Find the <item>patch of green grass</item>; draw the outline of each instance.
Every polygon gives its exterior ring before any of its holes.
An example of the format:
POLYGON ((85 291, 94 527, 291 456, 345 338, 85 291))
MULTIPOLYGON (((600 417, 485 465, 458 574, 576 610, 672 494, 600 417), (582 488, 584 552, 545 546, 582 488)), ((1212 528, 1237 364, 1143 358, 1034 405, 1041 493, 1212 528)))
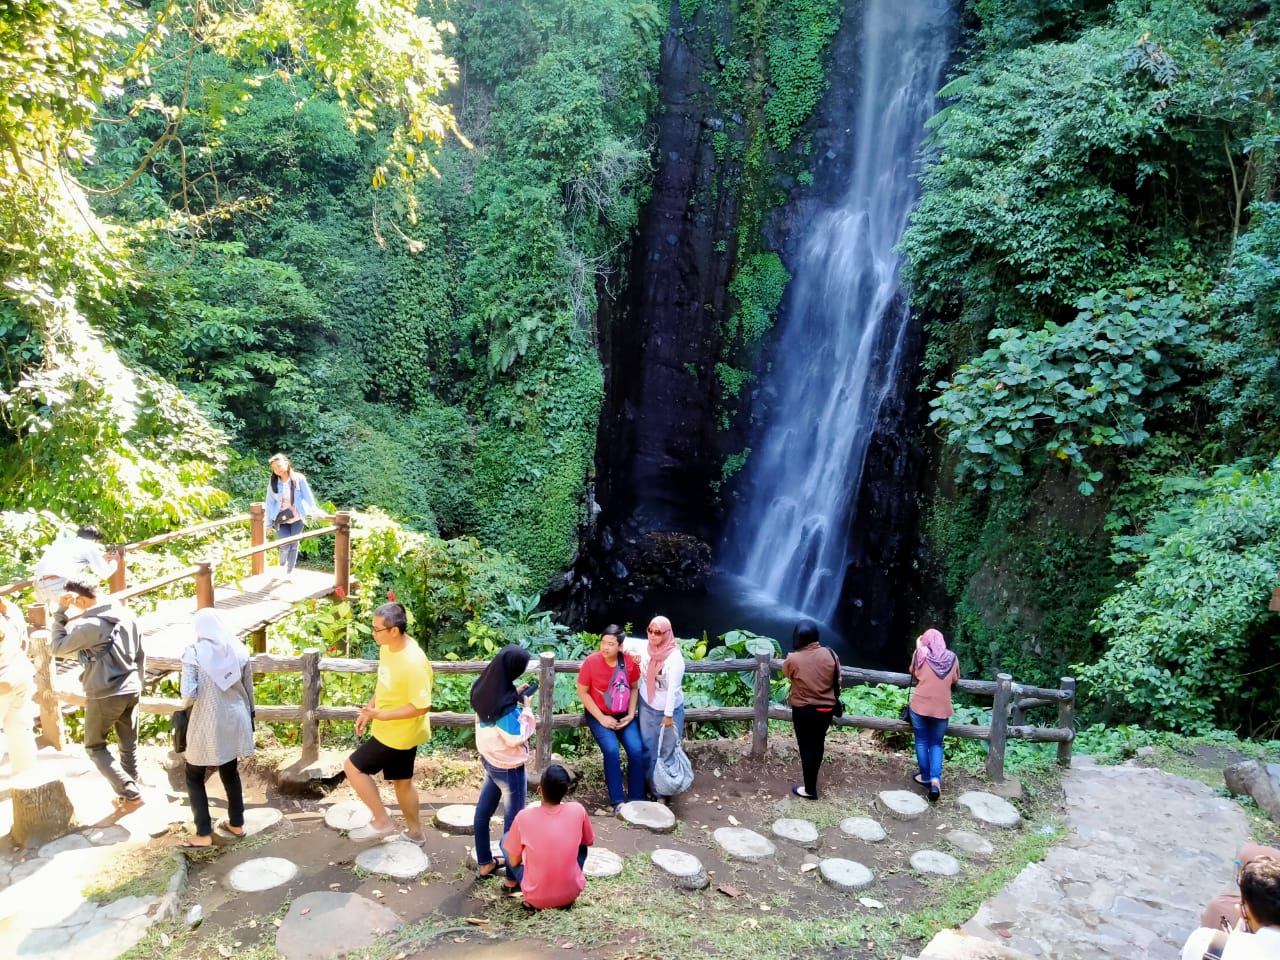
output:
POLYGON ((106 904, 128 897, 162 896, 165 892, 174 867, 171 850, 163 847, 144 846, 138 849, 116 867, 109 876, 100 876, 89 882, 80 892, 85 898, 98 904, 106 904))

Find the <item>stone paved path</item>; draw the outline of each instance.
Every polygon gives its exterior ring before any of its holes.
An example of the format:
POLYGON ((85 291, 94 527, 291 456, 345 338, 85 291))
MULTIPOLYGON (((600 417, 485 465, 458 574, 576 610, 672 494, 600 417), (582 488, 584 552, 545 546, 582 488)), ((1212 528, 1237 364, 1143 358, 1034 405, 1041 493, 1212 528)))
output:
POLYGON ((989 954, 953 935, 940 936, 920 954, 920 960, 988 956, 1022 956, 1055 960, 1176 960, 1203 907, 1214 894, 1231 889, 1236 851, 1249 837, 1248 820, 1240 807, 1204 785, 1138 765, 1098 766, 1088 757, 1076 757, 1063 778, 1068 839, 1050 850, 1044 862, 1027 866, 1005 889, 984 904, 960 932, 1017 952, 989 954))

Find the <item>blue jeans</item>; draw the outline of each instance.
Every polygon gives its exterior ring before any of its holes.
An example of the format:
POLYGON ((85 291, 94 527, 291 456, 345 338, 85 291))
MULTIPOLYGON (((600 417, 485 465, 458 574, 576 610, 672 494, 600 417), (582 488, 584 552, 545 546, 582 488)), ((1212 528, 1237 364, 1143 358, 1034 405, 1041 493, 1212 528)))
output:
POLYGON ((589 713, 584 713, 585 720, 603 755, 603 766, 609 797, 610 804, 615 806, 627 800, 643 800, 645 793, 645 775, 646 771, 645 752, 638 721, 634 719, 621 729, 616 731, 605 727, 589 713), (619 743, 627 755, 627 793, 624 797, 619 743))
POLYGON ((927 783, 932 780, 941 781, 944 751, 943 742, 949 723, 949 718, 936 718, 919 715, 912 709, 910 715, 914 736, 917 761, 921 778, 927 783))
MULTIPOLYGON (((278 548, 279 564, 287 572, 292 572, 296 565, 300 544, 295 542, 278 548)), ((291 523, 280 524, 277 529, 278 538, 285 538, 301 534, 305 527, 303 519, 299 519, 291 523)))
MULTIPOLYGON (((684 714, 683 703, 674 709, 672 716, 674 731, 662 735, 664 713, 649 706, 642 699, 639 705, 638 719, 641 737, 645 752, 645 772, 646 782, 652 791, 652 774, 657 762, 659 741, 661 735, 664 749, 670 751, 673 745, 681 742, 683 738, 684 714)), ((653 791, 655 796, 660 796, 657 792, 653 791)))
POLYGON ((525 805, 527 794, 526 768, 522 766, 507 770, 495 767, 482 757, 481 760, 485 775, 473 822, 477 860, 478 864, 483 866, 493 859, 490 831, 490 820, 501 799, 505 798, 503 839, 509 830, 516 815, 525 805))
MULTIPOLYGON (((522 883, 525 870, 525 865, 522 856, 522 861, 520 865, 514 867, 508 866, 506 870, 508 876, 518 884, 522 883)), ((578 850, 577 863, 580 870, 584 867, 588 852, 588 847, 584 844, 580 844, 578 850)), ((505 845, 505 834, 501 846, 504 858, 509 862, 509 855, 505 845)))

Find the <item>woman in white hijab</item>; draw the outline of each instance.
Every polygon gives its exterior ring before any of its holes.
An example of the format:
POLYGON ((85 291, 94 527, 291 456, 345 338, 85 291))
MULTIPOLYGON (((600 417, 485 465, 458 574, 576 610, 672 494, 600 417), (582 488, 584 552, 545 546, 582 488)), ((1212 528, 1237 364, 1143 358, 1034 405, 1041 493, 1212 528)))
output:
POLYGON ((196 612, 193 623, 196 639, 182 654, 181 694, 190 711, 185 758, 187 787, 195 823, 195 836, 182 845, 187 848, 206 848, 213 844, 213 831, 205 782, 216 766, 227 796, 228 817, 217 825, 233 836, 244 836, 244 806, 237 759, 254 753, 252 669, 247 648, 227 627, 214 609, 203 609, 196 612))

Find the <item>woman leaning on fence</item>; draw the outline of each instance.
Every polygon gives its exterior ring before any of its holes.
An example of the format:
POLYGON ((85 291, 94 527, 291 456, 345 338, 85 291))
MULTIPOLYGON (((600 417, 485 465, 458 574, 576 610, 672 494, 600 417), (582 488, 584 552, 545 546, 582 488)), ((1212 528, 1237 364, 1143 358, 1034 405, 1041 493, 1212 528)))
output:
POLYGON ((952 693, 960 678, 958 660, 954 652, 948 650, 943 635, 937 629, 927 629, 917 640, 910 671, 916 682, 910 697, 909 713, 914 735, 919 772, 913 777, 916 783, 927 787, 929 800, 936 801, 940 796, 944 738, 953 712, 952 693))

